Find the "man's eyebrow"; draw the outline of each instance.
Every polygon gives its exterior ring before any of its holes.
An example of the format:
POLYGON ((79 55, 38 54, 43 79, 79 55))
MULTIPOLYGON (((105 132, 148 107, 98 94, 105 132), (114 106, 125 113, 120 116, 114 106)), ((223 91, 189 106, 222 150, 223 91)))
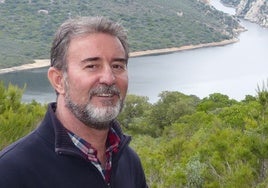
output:
MULTIPOLYGON (((101 59, 100 57, 90 57, 88 58, 87 58, 81 61, 81 63, 92 62, 93 61, 97 61, 101 59)), ((113 58, 112 61, 115 62, 115 61, 118 62, 127 63, 127 59, 126 58, 116 57, 118 58, 113 58)))
POLYGON ((124 62, 122 63, 127 63, 127 59, 125 58, 114 58, 113 61, 124 62))
POLYGON ((96 61, 100 59, 99 57, 91 57, 87 58, 81 61, 83 63, 94 61, 96 61))

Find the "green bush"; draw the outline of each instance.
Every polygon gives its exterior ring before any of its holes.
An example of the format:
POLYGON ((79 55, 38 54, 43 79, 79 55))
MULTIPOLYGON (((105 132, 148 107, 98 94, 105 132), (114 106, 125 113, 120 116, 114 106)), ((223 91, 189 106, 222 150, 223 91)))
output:
POLYGON ((45 111, 45 105, 42 105, 34 101, 26 104, 21 102, 21 98, 23 93, 23 89, 21 89, 13 85, 8 85, 8 87, 5 87, 3 82, 0 82, 0 141, 1 139, 0 146, 0 151, 4 147, 17 140, 28 133, 35 128, 43 116, 45 111))

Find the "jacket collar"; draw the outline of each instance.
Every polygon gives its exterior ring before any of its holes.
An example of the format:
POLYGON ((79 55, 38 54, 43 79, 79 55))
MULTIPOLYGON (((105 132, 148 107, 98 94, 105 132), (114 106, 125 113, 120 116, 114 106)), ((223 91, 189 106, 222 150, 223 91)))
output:
MULTIPOLYGON (((43 137, 47 142, 51 144, 54 148, 56 153, 63 153, 67 154, 83 156, 82 152, 75 146, 74 145, 69 136, 66 129, 58 119, 55 114, 56 107, 56 103, 51 103, 48 105, 48 109, 45 116, 38 129, 37 130, 43 137)), ((119 148, 119 150, 121 149, 130 142, 131 138, 128 136, 124 135, 120 126, 117 120, 112 121, 112 126, 121 140, 119 148)))

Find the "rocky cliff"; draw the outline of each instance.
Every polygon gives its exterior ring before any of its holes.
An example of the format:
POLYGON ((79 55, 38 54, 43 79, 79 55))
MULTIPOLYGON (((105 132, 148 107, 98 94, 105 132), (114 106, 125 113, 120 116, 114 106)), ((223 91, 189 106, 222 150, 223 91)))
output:
POLYGON ((236 12, 237 16, 242 17, 247 20, 257 23, 265 27, 268 27, 268 1, 266 0, 241 0, 238 6, 237 7, 236 12))
POLYGON ((252 22, 260 24, 260 25, 268 28, 268 0, 221 0, 222 3, 236 8, 236 15, 239 17, 243 18, 252 22))

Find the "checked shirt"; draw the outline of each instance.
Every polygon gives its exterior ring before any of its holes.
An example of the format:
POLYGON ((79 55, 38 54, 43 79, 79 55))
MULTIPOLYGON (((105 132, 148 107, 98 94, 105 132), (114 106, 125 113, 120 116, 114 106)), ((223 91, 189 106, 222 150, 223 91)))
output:
POLYGON ((114 130, 111 128, 108 133, 106 144, 106 161, 105 168, 102 168, 102 166, 98 158, 97 157, 97 150, 91 146, 91 144, 87 142, 73 133, 69 131, 68 132, 69 135, 72 141, 76 147, 80 149, 87 158, 99 171, 102 175, 105 181, 109 184, 110 182, 111 173, 112 165, 112 154, 118 152, 118 148, 120 141, 120 139, 114 130))

